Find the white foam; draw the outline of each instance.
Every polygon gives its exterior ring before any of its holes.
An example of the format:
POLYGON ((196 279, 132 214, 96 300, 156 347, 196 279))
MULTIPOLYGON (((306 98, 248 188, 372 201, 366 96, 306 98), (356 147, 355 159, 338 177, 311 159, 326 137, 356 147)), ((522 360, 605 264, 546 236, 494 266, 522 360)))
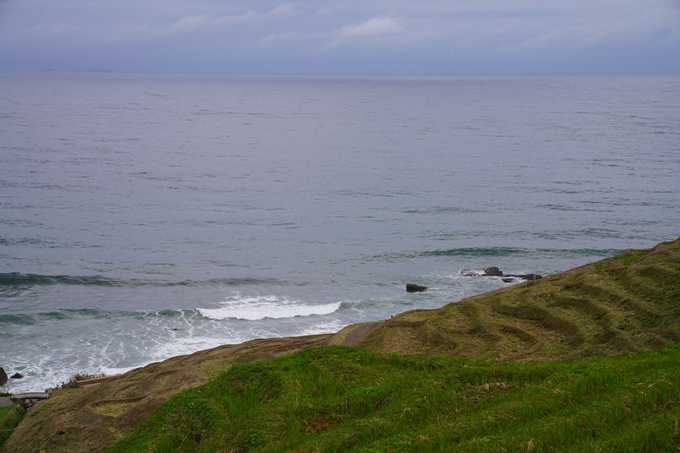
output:
POLYGON ((172 357, 194 353, 194 352, 213 348, 227 344, 237 344, 249 339, 245 337, 213 337, 201 336, 199 337, 177 338, 170 342, 159 344, 148 351, 148 356, 155 361, 162 361, 172 357))
POLYGON ((243 297, 238 293, 222 303, 220 308, 199 308, 198 310, 202 316, 216 320, 222 320, 227 318, 246 320, 279 319, 331 314, 340 308, 341 302, 322 305, 308 305, 296 300, 290 300, 272 295, 243 297))
POLYGON ((322 334, 333 333, 337 332, 347 325, 347 323, 343 323, 338 320, 333 320, 333 321, 322 323, 312 326, 310 326, 300 331, 299 335, 313 335, 322 334))
POLYGON ((138 368, 140 368, 135 366, 131 367, 111 367, 103 366, 99 368, 98 373, 104 374, 106 376, 112 376, 126 373, 127 372, 134 369, 138 368))
POLYGON ((459 277, 464 276, 462 277, 477 276, 484 276, 487 272, 483 269, 463 269, 454 277, 459 277))

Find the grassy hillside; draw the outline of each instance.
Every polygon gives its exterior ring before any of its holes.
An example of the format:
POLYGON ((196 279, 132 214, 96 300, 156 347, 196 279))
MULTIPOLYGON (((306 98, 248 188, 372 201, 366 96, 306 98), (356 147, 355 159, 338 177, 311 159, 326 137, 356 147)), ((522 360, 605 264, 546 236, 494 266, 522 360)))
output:
POLYGON ((30 410, 0 452, 96 452, 122 441, 117 451, 148 444, 148 451, 310 451, 420 451, 476 451, 532 451, 556 451, 562 443, 578 451, 607 451, 671 449, 678 446, 678 349, 671 345, 680 342, 680 239, 643 251, 633 251, 559 274, 452 303, 437 310, 414 310, 373 325, 351 326, 335 335, 262 340, 222 347, 153 364, 95 387, 62 390, 30 410), (306 351, 291 357, 229 368, 238 363, 266 359, 330 343, 359 345, 361 350, 343 347, 306 351), (663 348, 655 352, 633 352, 663 348))
POLYGON ((616 355, 634 351, 656 348, 680 341, 680 240, 660 244, 649 250, 633 251, 565 272, 463 300, 436 310, 415 310, 398 315, 378 325, 357 345, 370 350, 410 354, 423 354, 503 360, 553 360, 616 355))
POLYGON ((658 350, 639 353, 624 357, 561 362, 519 364, 421 356, 383 355, 359 349, 336 346, 311 349, 273 360, 239 365, 205 385, 178 394, 162 406, 139 430, 110 449, 108 453, 155 452, 452 452, 526 451, 561 452, 569 451, 648 452, 676 451, 680 446, 680 377, 677 365, 680 361, 680 346, 675 345, 658 350))
POLYGON ((181 356, 133 370, 118 378, 98 385, 84 388, 70 388, 53 392, 50 399, 36 403, 4 445, 0 445, 0 453, 33 453, 41 451, 71 453, 98 451, 113 444, 124 436, 134 432, 155 410, 172 396, 185 389, 195 387, 213 379, 234 364, 265 359, 307 348, 326 344, 332 335, 318 335, 303 337, 266 339, 255 340, 236 345, 226 345, 185 356, 181 356))

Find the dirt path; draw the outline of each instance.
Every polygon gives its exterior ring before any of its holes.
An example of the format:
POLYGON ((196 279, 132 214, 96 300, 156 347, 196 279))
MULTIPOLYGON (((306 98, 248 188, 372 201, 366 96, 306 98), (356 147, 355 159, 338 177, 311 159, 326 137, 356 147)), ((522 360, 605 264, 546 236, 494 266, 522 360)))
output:
POLYGON ((341 344, 347 346, 357 346, 360 341, 373 329, 382 323, 380 322, 372 322, 361 325, 349 333, 342 342, 341 344))

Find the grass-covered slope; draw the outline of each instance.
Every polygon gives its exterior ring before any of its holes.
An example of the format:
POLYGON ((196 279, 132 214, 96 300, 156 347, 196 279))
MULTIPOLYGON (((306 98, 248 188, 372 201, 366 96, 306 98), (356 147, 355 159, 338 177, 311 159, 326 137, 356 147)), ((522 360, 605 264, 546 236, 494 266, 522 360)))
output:
POLYGON ((639 352, 629 356, 546 363, 505 363, 443 357, 384 355, 360 349, 332 346, 305 350, 293 355, 267 361, 237 365, 210 383, 178 394, 161 407, 139 430, 110 449, 109 453, 160 452, 451 452, 527 451, 556 452, 578 451, 609 452, 652 452, 675 451, 680 447, 680 346, 674 345, 659 350, 639 352))
POLYGON ((553 360, 584 357, 620 355, 627 352, 656 348, 680 341, 680 239, 642 251, 629 251, 617 256, 536 281, 532 281, 449 304, 438 310, 415 310, 395 316, 373 329, 357 346, 376 351, 415 354, 429 354, 502 360, 553 360))
POLYGON ((133 370, 118 378, 92 387, 63 389, 53 392, 50 399, 38 403, 32 407, 4 445, 0 445, 0 453, 33 453, 43 451, 48 452, 79 453, 99 451, 134 431, 167 399, 185 389, 195 387, 211 380, 235 363, 261 360, 307 348, 327 344, 330 334, 301 337, 265 339, 254 340, 236 345, 226 345, 184 356, 180 356, 133 370))

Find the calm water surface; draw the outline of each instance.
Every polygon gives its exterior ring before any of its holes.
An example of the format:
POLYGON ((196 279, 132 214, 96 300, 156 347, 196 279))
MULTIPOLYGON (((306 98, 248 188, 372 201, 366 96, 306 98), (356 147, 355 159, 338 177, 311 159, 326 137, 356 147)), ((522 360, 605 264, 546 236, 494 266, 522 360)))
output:
POLYGON ((174 355, 253 338, 331 332, 351 323, 384 318, 409 309, 430 308, 508 285, 499 279, 462 277, 461 269, 497 266, 510 273, 555 273, 632 248, 647 248, 680 234, 680 75, 618 76, 410 78, 173 76, 108 74, 4 74, 0 76, 0 366, 27 376, 10 384, 11 391, 40 390, 63 381, 76 371, 117 373, 174 355), (403 288, 409 281, 431 287, 425 294, 406 294, 403 288))

